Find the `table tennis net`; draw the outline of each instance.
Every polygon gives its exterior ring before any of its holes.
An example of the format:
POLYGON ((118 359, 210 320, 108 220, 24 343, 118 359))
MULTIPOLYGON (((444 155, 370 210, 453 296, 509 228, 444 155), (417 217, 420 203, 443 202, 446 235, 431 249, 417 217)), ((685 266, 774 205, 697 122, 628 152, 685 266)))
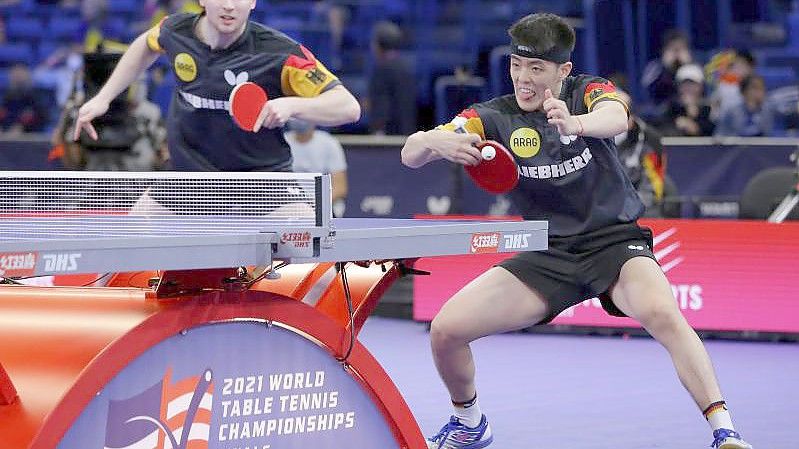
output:
POLYGON ((320 206, 320 179, 310 174, 261 173, 166 173, 40 172, 0 173, 0 217, 7 219, 57 219, 70 218, 70 224, 77 218, 87 222, 93 219, 100 219, 108 224, 107 218, 115 217, 114 223, 123 223, 126 219, 132 227, 143 220, 150 226, 158 223, 205 230, 217 220, 220 227, 233 231, 244 228, 249 221, 259 229, 271 224, 289 223, 300 226, 314 226, 317 222, 317 210, 320 206))

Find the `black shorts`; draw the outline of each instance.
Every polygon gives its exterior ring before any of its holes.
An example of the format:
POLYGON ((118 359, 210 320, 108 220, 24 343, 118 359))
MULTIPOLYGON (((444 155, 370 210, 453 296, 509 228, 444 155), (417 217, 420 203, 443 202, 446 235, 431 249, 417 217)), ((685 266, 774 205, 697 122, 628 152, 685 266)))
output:
POLYGON ((541 251, 522 252, 498 264, 543 296, 549 307, 548 315, 537 324, 543 324, 549 322, 566 309, 587 299, 598 296, 605 311, 614 316, 626 316, 613 303, 609 295, 609 290, 616 281, 625 262, 635 257, 647 257, 656 261, 653 251, 652 233, 650 229, 639 227, 636 222, 611 226, 584 234, 566 237, 549 237, 549 250, 541 251))

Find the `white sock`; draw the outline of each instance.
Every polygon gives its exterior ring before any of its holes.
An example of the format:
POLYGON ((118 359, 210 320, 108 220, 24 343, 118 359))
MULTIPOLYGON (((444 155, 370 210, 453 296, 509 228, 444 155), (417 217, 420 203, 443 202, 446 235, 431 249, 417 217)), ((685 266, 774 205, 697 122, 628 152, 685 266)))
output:
POLYGON ((453 402, 454 411, 454 415, 464 426, 472 428, 477 427, 480 423, 482 417, 482 413, 476 396, 471 400, 465 403, 457 403, 453 402))
POLYGON ((712 405, 706 410, 704 414, 712 430, 714 431, 721 428, 731 430, 735 430, 731 419, 731 416, 724 402, 719 402, 712 405))

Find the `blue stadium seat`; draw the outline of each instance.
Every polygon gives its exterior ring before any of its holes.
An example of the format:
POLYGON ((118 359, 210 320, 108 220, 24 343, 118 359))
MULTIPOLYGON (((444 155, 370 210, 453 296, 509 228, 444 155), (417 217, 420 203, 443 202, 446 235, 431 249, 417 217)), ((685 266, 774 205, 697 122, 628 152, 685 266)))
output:
POLYGON ((47 34, 47 29, 44 24, 43 21, 35 17, 19 17, 8 21, 6 25, 6 35, 9 42, 30 41, 37 41, 47 34))
POLYGON ((65 40, 75 40, 79 38, 82 27, 82 21, 80 18, 72 17, 64 17, 54 16, 50 21, 48 28, 48 34, 52 39, 65 40))
POLYGON ((6 44, 0 45, 0 67, 8 67, 17 63, 21 63, 31 65, 33 58, 33 50, 31 45, 27 43, 17 43, 13 44, 6 44))
POLYGON ((797 75, 795 70, 790 67, 758 67, 755 72, 764 78, 767 91, 787 86, 795 85, 797 82, 797 75))
POLYGON ((17 17, 21 15, 27 14, 34 10, 37 5, 36 0, 20 0, 19 3, 7 5, 8 6, 0 6, 0 15, 7 17, 13 18, 17 17))
POLYGON ((121 14, 130 16, 132 17, 138 15, 141 11, 143 2, 140 0, 113 0, 108 2, 108 13, 112 16, 121 14))
POLYGON ((510 47, 507 45, 495 47, 491 52, 489 58, 489 90, 492 97, 513 93, 513 86, 509 76, 509 63, 510 47))
POLYGON ((439 50, 431 51, 424 51, 418 50, 415 56, 416 73, 418 81, 417 85, 419 90, 419 98, 422 103, 427 105, 432 103, 431 99, 432 95, 434 80, 441 76, 453 74, 456 66, 466 66, 473 69, 476 66, 477 56, 468 52, 439 50))
POLYGON ((35 58, 35 63, 40 63, 53 54, 56 50, 62 46, 61 44, 55 41, 46 40, 42 40, 37 44, 34 60, 35 58))
POLYGON ((129 31, 131 27, 129 21, 122 17, 109 17, 103 25, 102 29, 105 37, 111 39, 121 42, 126 42, 129 36, 129 31))
POLYGON ((472 104, 483 101, 486 97, 485 93, 486 89, 486 83, 484 78, 480 77, 472 77, 465 80, 461 80, 454 76, 444 76, 438 78, 435 83, 434 93, 435 99, 435 115, 437 124, 441 124, 449 122, 453 117, 472 104))
POLYGON ((9 84, 9 75, 8 70, 4 68, 0 68, 0 93, 4 93, 7 91, 9 84))

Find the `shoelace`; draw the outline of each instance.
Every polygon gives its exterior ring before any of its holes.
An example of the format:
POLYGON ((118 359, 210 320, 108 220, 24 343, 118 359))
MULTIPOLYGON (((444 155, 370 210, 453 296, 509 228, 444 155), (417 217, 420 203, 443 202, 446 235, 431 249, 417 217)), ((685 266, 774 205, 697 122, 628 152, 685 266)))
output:
POLYGON ((715 438, 713 442, 710 447, 715 448, 719 447, 723 440, 729 437, 738 438, 736 439, 741 439, 740 435, 736 431, 732 431, 725 429, 719 429, 717 437, 714 432, 715 438))
POLYGON ((448 423, 444 425, 438 433, 431 438, 431 441, 438 443, 442 442, 451 431, 451 427, 461 425, 459 421, 453 415, 448 423))

